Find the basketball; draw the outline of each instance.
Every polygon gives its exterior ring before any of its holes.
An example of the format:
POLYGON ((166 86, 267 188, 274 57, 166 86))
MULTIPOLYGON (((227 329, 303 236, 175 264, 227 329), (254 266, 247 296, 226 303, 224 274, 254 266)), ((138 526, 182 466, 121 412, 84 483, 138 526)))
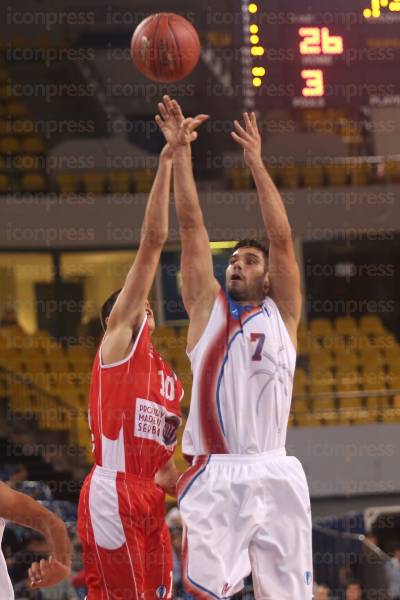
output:
POLYGON ((197 31, 189 21, 182 16, 172 13, 158 13, 148 17, 139 24, 133 34, 131 42, 131 54, 133 62, 141 73, 151 80, 165 83, 178 81, 188 76, 197 64, 200 54, 200 41, 197 31))

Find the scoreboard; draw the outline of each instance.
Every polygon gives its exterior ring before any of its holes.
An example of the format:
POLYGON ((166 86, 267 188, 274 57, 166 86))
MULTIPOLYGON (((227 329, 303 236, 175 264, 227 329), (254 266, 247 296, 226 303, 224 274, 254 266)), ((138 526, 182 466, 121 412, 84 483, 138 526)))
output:
POLYGON ((245 3, 247 31, 244 35, 249 55, 247 80, 252 88, 251 95, 256 106, 261 105, 269 107, 334 107, 371 105, 375 106, 400 105, 400 0, 254 0, 245 3))

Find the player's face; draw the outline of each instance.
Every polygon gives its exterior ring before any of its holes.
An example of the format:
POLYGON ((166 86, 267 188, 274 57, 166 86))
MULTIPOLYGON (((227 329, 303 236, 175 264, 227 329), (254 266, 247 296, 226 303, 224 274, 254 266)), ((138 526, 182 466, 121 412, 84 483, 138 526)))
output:
POLYGON ((268 275, 265 269, 265 259, 263 253, 256 248, 250 247, 242 247, 235 251, 231 256, 228 267, 226 271, 226 284, 227 290, 232 298, 238 302, 258 303, 262 301, 268 292, 268 275))
POLYGON ((155 328, 155 321, 153 312, 151 308, 150 302, 146 299, 145 306, 145 310, 147 318, 148 326, 151 334, 154 332, 155 328))
POLYGON ((349 586, 346 591, 346 600, 361 600, 361 590, 359 585, 358 584, 354 584, 349 586))

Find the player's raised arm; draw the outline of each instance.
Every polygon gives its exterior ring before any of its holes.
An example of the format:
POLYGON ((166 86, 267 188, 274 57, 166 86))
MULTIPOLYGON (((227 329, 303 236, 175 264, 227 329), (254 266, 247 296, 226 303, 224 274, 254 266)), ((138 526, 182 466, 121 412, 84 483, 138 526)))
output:
POLYGON ((47 543, 49 551, 49 560, 40 560, 40 563, 33 563, 29 571, 32 588, 44 588, 54 586, 70 574, 71 562, 71 547, 65 524, 53 513, 31 498, 10 488, 5 483, 0 483, 0 516, 5 519, 40 532, 44 537, 47 543))
POLYGON ((191 321, 189 331, 188 344, 189 348, 194 345, 200 336, 209 316, 211 309, 220 287, 214 276, 212 260, 208 234, 205 226, 193 174, 191 144, 197 137, 196 128, 207 119, 208 115, 199 115, 194 118, 185 119, 178 103, 167 96, 163 97, 164 102, 159 104, 161 116, 157 121, 167 140, 174 150, 174 191, 176 208, 179 224, 182 249, 181 259, 182 277, 182 295, 184 304, 191 321))
POLYGON ((280 195, 263 162, 261 154, 261 139, 258 128, 255 114, 244 113, 245 129, 236 120, 234 123, 236 131, 231 134, 234 140, 241 145, 244 151, 244 159, 251 171, 256 185, 263 219, 269 240, 269 262, 270 294, 277 304, 288 329, 291 338, 295 341, 297 327, 300 319, 301 309, 301 297, 300 276, 293 245, 291 229, 284 204, 280 195))
POLYGON ((129 353, 133 335, 140 325, 145 313, 145 304, 153 283, 163 246, 168 236, 168 212, 172 163, 172 150, 167 144, 161 152, 157 171, 149 197, 141 230, 140 243, 135 260, 127 276, 123 287, 111 311, 107 324, 107 329, 102 348, 102 358, 104 362, 108 363, 123 359, 129 353))

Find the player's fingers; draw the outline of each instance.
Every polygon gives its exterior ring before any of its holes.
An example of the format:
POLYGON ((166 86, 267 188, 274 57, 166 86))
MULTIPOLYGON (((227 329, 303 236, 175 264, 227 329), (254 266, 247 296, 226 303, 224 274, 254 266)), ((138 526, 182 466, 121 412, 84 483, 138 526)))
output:
POLYGON ((191 142, 195 141, 198 137, 198 133, 196 132, 192 132, 190 136, 190 142, 191 142))
POLYGON ((193 120, 190 116, 189 118, 184 119, 182 123, 181 124, 181 128, 187 132, 188 131, 190 131, 193 120))
POLYGON ((47 573, 49 568, 49 564, 47 560, 43 559, 41 559, 39 564, 41 576, 44 577, 45 577, 47 573))
POLYGON ((173 107, 171 98, 167 95, 164 95, 163 97, 163 101, 169 114, 173 114, 173 107))
POLYGON ((239 143, 242 147, 246 148, 249 147, 249 143, 246 141, 241 137, 234 132, 231 132, 231 135, 234 140, 239 143))
POLYGON ((192 122, 189 127, 192 131, 200 126, 206 119, 197 117, 193 119, 192 122))
POLYGON ((252 112, 250 116, 253 127, 256 132, 259 133, 258 125, 257 120, 255 113, 256 112, 252 112))
POLYGON ((246 111, 243 115, 246 127, 247 134, 248 133, 254 135, 254 131, 252 123, 249 116, 247 112, 246 111))
POLYGON ((29 576, 31 581, 31 585, 33 586, 42 582, 42 576, 40 566, 41 565, 37 562, 33 562, 29 570, 29 576))
POLYGON ((184 116, 182 112, 181 108, 179 104, 176 100, 172 100, 172 109, 175 116, 179 119, 184 119, 184 116))
POLYGON ((243 128, 237 120, 235 120, 234 123, 234 125, 237 131, 244 140, 249 140, 251 139, 250 136, 243 128))
POLYGON ((156 114, 155 119, 155 120, 157 124, 162 130, 165 125, 165 123, 158 114, 157 116, 156 114))
POLYGON ((168 119, 169 116, 167 111, 163 103, 161 102, 159 103, 158 104, 158 108, 162 117, 164 120, 168 119))

